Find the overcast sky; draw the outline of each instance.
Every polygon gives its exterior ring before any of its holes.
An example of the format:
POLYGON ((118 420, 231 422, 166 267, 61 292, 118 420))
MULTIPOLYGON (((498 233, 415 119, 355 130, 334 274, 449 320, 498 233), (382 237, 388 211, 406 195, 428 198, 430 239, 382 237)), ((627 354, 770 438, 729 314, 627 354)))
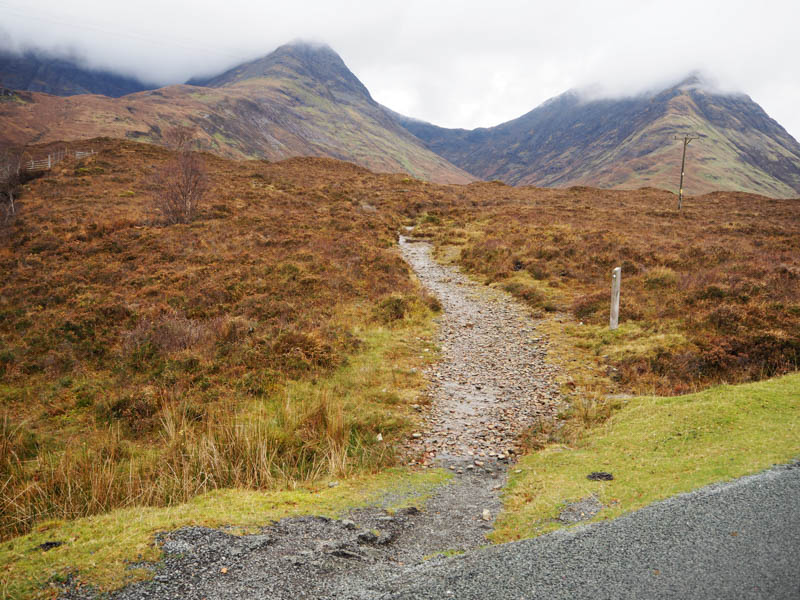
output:
POLYGON ((341 0, 217 0, 0 0, 0 46, 15 48, 36 46, 85 56, 91 66, 111 68, 160 84, 182 82, 194 75, 210 74, 269 52, 295 38, 327 43, 336 50, 378 101, 399 112, 447 127, 491 126, 516 117, 568 89, 600 83, 608 94, 621 95, 675 81, 693 69, 703 69, 725 89, 744 91, 800 140, 800 65, 797 60, 800 0, 714 0, 628 1, 416 0, 345 1, 341 0))

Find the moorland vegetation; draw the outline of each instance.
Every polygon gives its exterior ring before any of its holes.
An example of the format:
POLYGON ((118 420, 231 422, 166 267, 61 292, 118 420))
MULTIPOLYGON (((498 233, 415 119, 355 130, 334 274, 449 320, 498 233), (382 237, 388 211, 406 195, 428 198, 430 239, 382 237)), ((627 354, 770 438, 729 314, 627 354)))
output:
MULTIPOLYGON (((776 200, 742 193, 717 193, 687 199, 678 213, 673 193, 650 189, 632 191, 514 188, 495 182, 438 186, 402 175, 377 174, 333 159, 296 158, 278 163, 228 160, 206 154, 209 189, 206 201, 188 223, 168 224, 153 204, 154 173, 175 157, 169 150, 139 143, 96 139, 92 158, 68 161, 22 187, 17 218, 4 232, 0 249, 0 392, 3 414, 0 423, 0 525, 4 538, 25 532, 44 519, 69 519, 122 507, 175 504, 217 488, 278 489, 381 468, 399 462, 398 441, 410 431, 425 384, 420 367, 434 355, 432 319, 438 304, 424 294, 396 249, 396 237, 404 224, 436 243, 440 258, 458 263, 474 276, 514 294, 545 322, 557 323, 550 341, 594 362, 597 369, 577 382, 584 392, 683 393, 718 383, 759 380, 797 369, 800 347, 800 213, 797 200, 776 200), (607 326, 609 274, 613 266, 623 266, 621 327, 612 333, 607 326)), ((578 373, 580 365, 566 360, 565 371, 578 373)))
POLYGON ((470 273, 513 294, 539 314, 567 313, 562 329, 576 347, 585 350, 605 366, 612 383, 630 393, 684 394, 714 384, 756 381, 798 369, 800 359, 800 205, 797 200, 778 200, 744 193, 718 192, 692 198, 678 211, 674 194, 650 188, 631 191, 611 191, 580 187, 561 189, 513 189, 495 183, 495 200, 436 213, 424 227, 446 254, 470 273), (615 332, 608 329, 611 270, 622 266, 621 325, 615 332))
MULTIPOLYGON (((272 488, 392 463, 393 441, 409 424, 407 394, 421 384, 421 376, 404 366, 427 342, 431 310, 393 246, 400 215, 376 210, 351 193, 375 177, 361 168, 329 160, 294 159, 278 166, 259 161, 237 163, 205 156, 211 190, 191 222, 173 224, 161 208, 155 174, 176 159, 170 151, 137 143, 95 139, 93 158, 66 161, 22 189, 21 212, 4 234, 0 257, 3 275, 0 285, 0 393, 3 413, 0 422, 0 526, 3 538, 27 531, 35 522, 50 518, 73 518, 131 505, 173 504, 218 487, 272 488)), ((403 177, 385 178, 397 186, 403 177)))

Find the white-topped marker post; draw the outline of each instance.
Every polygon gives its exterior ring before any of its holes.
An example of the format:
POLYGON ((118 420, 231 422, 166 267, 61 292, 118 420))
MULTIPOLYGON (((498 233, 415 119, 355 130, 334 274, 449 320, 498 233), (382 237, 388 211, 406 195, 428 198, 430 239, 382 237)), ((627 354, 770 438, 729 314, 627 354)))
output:
POLYGON ((612 272, 612 291, 611 302, 610 325, 610 329, 614 330, 618 327, 619 313, 620 290, 621 272, 621 267, 615 267, 612 272))

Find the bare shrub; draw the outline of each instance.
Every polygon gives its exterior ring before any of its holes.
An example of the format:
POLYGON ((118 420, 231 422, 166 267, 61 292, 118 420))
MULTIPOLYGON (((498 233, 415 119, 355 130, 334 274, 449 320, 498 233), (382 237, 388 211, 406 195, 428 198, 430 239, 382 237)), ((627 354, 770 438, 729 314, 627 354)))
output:
POLYGON ((153 178, 154 190, 153 198, 155 206, 169 224, 184 223, 191 222, 195 217, 209 188, 207 171, 202 157, 192 151, 193 130, 185 128, 174 128, 165 133, 164 138, 176 154, 167 163, 157 170, 153 178))
POLYGON ((9 222, 16 214, 16 204, 15 199, 22 181, 22 160, 24 149, 11 147, 0 148, 0 199, 2 207, 2 214, 0 214, 0 224, 9 222))

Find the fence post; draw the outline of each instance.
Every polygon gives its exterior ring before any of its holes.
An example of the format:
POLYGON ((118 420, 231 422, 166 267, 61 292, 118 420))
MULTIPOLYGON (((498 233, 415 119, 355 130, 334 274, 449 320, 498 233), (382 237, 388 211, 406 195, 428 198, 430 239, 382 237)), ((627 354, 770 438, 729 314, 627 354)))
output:
POLYGON ((618 326, 620 293, 621 267, 615 267, 612 272, 612 289, 611 302, 610 325, 610 330, 615 330, 618 326))
POLYGON ((52 155, 49 154, 48 157, 48 168, 49 170, 52 166, 51 159, 52 155))

